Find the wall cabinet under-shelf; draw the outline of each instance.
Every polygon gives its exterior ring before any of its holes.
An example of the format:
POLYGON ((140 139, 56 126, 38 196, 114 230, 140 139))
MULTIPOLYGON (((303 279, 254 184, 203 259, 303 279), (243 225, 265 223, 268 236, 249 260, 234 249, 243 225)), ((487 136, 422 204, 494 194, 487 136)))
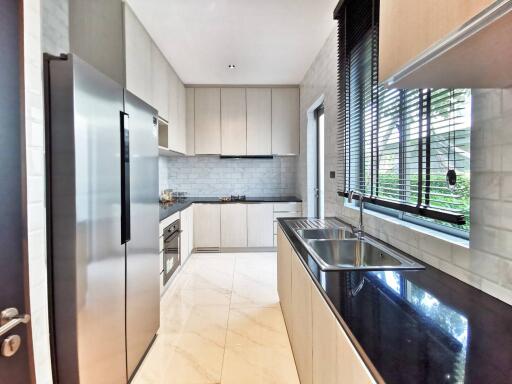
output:
POLYGON ((512 86, 512 38, 512 0, 437 0, 414 2, 407 0, 381 0, 379 22, 379 81, 385 85, 394 88, 506 88, 512 86))

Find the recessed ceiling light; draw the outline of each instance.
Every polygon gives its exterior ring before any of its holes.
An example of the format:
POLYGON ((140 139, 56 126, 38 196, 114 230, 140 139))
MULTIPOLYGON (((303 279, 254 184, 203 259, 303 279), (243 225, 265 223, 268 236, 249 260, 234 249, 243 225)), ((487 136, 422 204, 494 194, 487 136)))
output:
POLYGON ((228 67, 230 69, 235 69, 236 67, 236 65, 234 64, 229 64, 228 67))

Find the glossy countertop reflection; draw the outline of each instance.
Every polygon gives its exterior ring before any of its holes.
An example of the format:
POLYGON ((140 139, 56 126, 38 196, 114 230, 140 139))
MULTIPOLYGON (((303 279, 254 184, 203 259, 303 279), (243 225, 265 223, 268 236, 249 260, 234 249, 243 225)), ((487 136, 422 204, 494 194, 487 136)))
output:
POLYGON ((512 307, 420 261, 427 269, 419 271, 369 271, 361 272, 333 271, 323 272, 287 224, 285 219, 277 219, 295 250, 306 265, 315 283, 329 302, 342 326, 350 332, 362 351, 383 379, 388 383, 512 383, 512 307))

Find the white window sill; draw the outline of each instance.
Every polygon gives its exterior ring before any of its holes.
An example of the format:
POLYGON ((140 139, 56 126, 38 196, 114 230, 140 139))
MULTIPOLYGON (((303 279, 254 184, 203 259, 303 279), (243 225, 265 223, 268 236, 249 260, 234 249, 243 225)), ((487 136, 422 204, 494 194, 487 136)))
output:
MULTIPOLYGON (((452 235, 413 223, 379 212, 368 209, 364 209, 364 216, 369 216, 377 217, 382 220, 411 230, 420 234, 427 235, 439 240, 447 242, 453 245, 455 245, 469 249, 469 240, 452 235)), ((359 207, 353 203, 351 204, 345 202, 344 207, 356 211, 359 216, 359 207)), ((364 223, 364 217, 363 218, 364 223)))

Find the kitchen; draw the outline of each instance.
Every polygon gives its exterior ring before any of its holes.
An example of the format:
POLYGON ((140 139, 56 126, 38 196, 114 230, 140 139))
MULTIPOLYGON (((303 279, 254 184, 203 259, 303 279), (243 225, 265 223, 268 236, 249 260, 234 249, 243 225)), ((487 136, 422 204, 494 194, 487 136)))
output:
POLYGON ((410 2, 397 0, 275 2, 95 0, 8 0, 2 18, 2 79, 1 116, 12 127, 2 139, 3 179, 2 261, 0 278, 14 288, 0 294, 2 309, 0 383, 314 383, 509 382, 512 375, 512 258, 512 226, 510 221, 512 82, 511 1, 410 2))

